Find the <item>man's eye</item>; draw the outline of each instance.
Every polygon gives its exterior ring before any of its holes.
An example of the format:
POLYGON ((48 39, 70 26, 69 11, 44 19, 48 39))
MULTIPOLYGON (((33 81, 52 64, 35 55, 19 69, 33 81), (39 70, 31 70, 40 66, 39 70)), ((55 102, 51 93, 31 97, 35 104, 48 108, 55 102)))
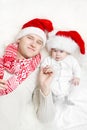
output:
POLYGON ((30 39, 34 39, 32 37, 29 36, 26 38, 30 39))
POLYGON ((42 45, 43 43, 39 41, 38 42, 37 41, 38 45, 42 45))

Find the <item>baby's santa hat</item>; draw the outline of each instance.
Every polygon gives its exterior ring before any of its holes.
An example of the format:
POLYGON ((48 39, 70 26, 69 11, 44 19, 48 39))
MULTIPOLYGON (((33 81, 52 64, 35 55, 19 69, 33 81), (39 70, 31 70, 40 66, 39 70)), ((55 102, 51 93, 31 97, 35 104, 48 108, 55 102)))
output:
POLYGON ((41 37, 43 41, 44 46, 45 45, 47 37, 46 34, 47 36, 47 32, 51 32, 53 30, 53 26, 51 21, 47 19, 42 19, 37 18, 33 19, 23 25, 21 30, 17 36, 16 40, 17 39, 19 39, 23 37, 24 36, 31 34, 35 34, 41 37))
POLYGON ((50 37, 49 38, 47 41, 47 48, 49 52, 52 48, 56 48, 62 50, 63 50, 69 53, 72 53, 78 49, 79 49, 81 54, 85 54, 85 44, 82 38, 78 32, 76 31, 58 31, 57 33, 50 37))

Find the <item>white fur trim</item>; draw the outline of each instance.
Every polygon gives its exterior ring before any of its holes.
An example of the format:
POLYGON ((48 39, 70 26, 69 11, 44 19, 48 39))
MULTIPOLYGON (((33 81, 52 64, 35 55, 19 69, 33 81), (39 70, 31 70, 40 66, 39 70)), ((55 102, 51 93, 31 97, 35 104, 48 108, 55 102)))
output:
POLYGON ((78 47, 78 46, 75 41, 70 38, 68 38, 64 36, 54 36, 50 38, 47 40, 47 48, 49 52, 51 49, 52 48, 56 48, 62 50, 63 50, 69 53, 73 53, 78 47))
POLYGON ((35 34, 41 37, 43 41, 43 42, 45 46, 46 40, 46 35, 43 30, 40 29, 35 27, 28 27, 23 29, 22 29, 17 36, 16 39, 18 39, 22 38, 22 37, 27 35, 30 34, 35 34))

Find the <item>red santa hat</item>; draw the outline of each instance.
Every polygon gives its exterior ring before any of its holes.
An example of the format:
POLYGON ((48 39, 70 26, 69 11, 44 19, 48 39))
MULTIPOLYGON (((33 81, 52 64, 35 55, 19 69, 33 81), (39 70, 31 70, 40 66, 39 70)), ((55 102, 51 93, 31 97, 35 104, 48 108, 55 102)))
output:
POLYGON ((51 21, 47 19, 42 19, 36 18, 34 19, 33 19, 23 25, 21 30, 17 36, 17 39, 19 39, 26 35, 31 34, 35 34, 41 37, 43 41, 43 42, 45 46, 46 40, 46 34, 47 32, 51 32, 53 30, 53 26, 51 21))
POLYGON ((81 54, 85 54, 85 44, 82 38, 78 32, 76 31, 58 31, 56 34, 50 37, 49 38, 47 41, 47 48, 50 52, 51 48, 56 48, 62 50, 63 50, 69 53, 73 53, 76 49, 79 49, 81 54))

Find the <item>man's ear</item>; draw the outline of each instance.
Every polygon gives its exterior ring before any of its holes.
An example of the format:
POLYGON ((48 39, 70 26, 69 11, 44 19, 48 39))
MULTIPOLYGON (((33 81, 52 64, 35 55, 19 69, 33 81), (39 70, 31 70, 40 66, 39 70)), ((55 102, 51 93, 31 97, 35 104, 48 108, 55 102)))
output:
POLYGON ((18 44, 20 41, 20 39, 18 39, 17 42, 18 44))

